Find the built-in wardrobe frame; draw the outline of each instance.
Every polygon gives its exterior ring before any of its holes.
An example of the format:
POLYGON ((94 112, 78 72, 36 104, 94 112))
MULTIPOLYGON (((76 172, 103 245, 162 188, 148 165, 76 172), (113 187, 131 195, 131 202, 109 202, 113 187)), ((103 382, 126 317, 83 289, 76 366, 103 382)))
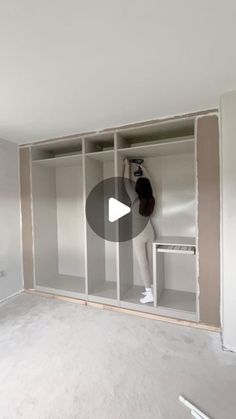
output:
MULTIPOLYGON (((23 258, 25 289, 32 289, 104 304, 111 306, 170 317, 204 323, 215 326, 219 326, 219 311, 220 275, 219 256, 220 252, 219 211, 219 137, 217 112, 205 112, 126 126, 102 131, 82 134, 23 145, 20 148, 21 194, 22 224, 23 258), (166 251, 176 251, 181 249, 173 246, 187 245, 186 249, 182 247, 182 253, 188 251, 193 253, 196 261, 196 313, 164 307, 158 305, 156 280, 154 278, 154 306, 143 305, 121 300, 121 280, 122 270, 120 254, 122 251, 120 242, 115 243, 116 251, 116 298, 108 298, 90 293, 88 279, 88 234, 85 210, 85 204, 87 195, 86 172, 87 159, 107 160, 112 156, 114 163, 114 176, 122 176, 120 160, 129 155, 132 148, 132 154, 144 155, 145 151, 159 148, 164 154, 170 145, 183 150, 193 147, 195 151, 196 197, 196 236, 188 249, 188 240, 180 241, 185 238, 172 238, 173 242, 164 244, 170 247, 166 251), (35 283, 34 236, 34 211, 32 173, 32 166, 36 164, 51 165, 63 164, 67 161, 72 163, 80 160, 82 165, 84 213, 85 265, 85 287, 83 293, 78 293, 39 286, 35 283), (132 147, 133 140, 136 145, 132 147)), ((163 243, 157 239, 154 244, 153 252, 160 251, 163 243)))

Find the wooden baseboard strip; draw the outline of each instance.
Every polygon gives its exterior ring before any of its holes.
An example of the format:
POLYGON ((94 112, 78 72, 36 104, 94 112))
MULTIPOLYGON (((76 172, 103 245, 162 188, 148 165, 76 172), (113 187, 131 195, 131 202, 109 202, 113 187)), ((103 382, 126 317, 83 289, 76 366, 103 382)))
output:
POLYGON ((36 294, 45 298, 59 300, 91 307, 110 311, 120 313, 131 315, 151 320, 156 320, 177 325, 182 326, 200 329, 213 332, 221 332, 221 328, 215 326, 183 320, 162 316, 155 314, 142 312, 130 309, 123 308, 114 306, 107 304, 92 302, 70 297, 62 296, 39 291, 32 289, 28 289, 23 292, 31 294, 36 294))
POLYGON ((48 293, 40 291, 33 289, 25 289, 24 292, 30 294, 36 294, 43 297, 50 299, 53 299, 65 301, 77 304, 83 305, 87 305, 87 301, 85 300, 69 297, 56 294, 48 293))

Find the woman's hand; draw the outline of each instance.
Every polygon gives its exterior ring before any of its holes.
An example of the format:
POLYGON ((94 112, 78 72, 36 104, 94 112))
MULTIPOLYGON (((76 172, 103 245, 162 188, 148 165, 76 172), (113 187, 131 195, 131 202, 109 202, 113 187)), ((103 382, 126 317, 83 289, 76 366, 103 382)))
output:
POLYGON ((138 166, 141 168, 141 169, 143 173, 143 176, 149 179, 150 181, 150 177, 149 174, 147 170, 142 163, 141 165, 138 166))
POLYGON ((125 159, 124 157, 123 164, 126 166, 128 166, 130 163, 127 157, 125 159))
POLYGON ((129 162, 128 158, 124 158, 123 163, 123 177, 127 178, 128 180, 130 177, 130 160, 129 162))

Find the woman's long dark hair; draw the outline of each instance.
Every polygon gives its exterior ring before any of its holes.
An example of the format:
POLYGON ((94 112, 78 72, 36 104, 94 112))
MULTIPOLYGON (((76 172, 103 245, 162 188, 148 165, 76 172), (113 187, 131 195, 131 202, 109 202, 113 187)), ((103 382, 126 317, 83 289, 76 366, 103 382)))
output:
POLYGON ((150 216, 152 213, 154 209, 155 203, 155 198, 153 197, 153 193, 151 184, 148 178, 142 177, 140 177, 136 182, 135 190, 137 194, 140 201, 139 212, 142 216, 150 216))

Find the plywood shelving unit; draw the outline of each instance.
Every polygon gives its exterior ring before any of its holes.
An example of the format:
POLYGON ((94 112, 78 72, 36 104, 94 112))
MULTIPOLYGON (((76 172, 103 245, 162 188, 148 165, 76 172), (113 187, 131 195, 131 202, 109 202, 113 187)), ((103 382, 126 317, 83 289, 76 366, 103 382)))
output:
MULTIPOLYGON (((196 191, 194 117, 144 126, 112 130, 107 132, 38 144, 31 146, 32 164, 32 187, 34 238, 34 287, 38 290, 80 298, 90 301, 189 320, 198 320, 197 294, 196 243, 196 191), (97 183, 107 178, 121 176, 125 157, 142 157, 152 180, 157 204, 153 219, 157 237, 153 246, 153 254, 155 266, 153 270, 153 283, 155 300, 153 304, 142 305, 139 301, 144 288, 138 271, 137 262, 133 254, 132 241, 124 242, 110 242, 103 239, 93 232, 86 220, 85 209, 87 197, 97 183), (195 252, 190 254, 181 254, 172 248, 162 247, 169 244, 157 240, 161 236, 169 237, 174 236, 183 238, 184 251, 188 240, 195 252), (185 276, 184 285, 181 276, 181 268, 185 276), (160 271, 157 270, 158 260, 160 258, 160 271), (194 244, 190 243, 193 237, 194 244)), ((119 224, 116 225, 117 237, 119 236, 119 224)), ((182 244, 179 238, 176 246, 182 244)), ((174 245, 173 240, 169 245, 174 245)))

